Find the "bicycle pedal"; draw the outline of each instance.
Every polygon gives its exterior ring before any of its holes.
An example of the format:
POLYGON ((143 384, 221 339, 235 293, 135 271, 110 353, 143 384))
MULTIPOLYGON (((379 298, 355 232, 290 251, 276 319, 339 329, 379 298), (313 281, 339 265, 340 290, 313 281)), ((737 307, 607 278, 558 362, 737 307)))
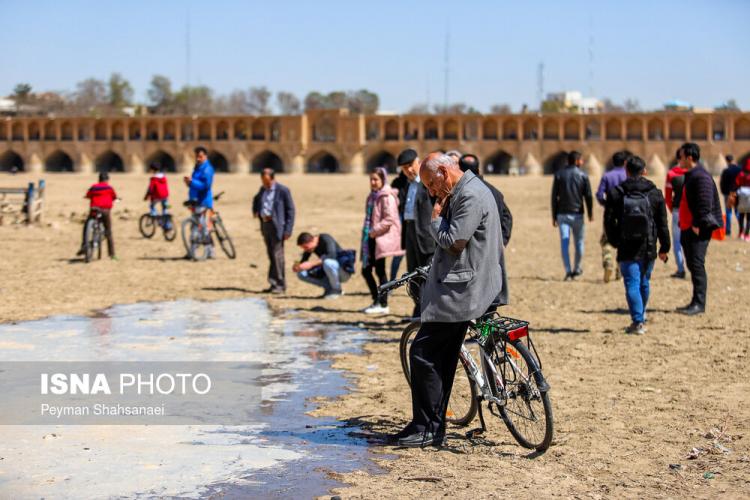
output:
POLYGON ((467 439, 473 439, 480 436, 485 433, 485 430, 480 427, 481 428, 478 428, 467 431, 465 435, 467 439))

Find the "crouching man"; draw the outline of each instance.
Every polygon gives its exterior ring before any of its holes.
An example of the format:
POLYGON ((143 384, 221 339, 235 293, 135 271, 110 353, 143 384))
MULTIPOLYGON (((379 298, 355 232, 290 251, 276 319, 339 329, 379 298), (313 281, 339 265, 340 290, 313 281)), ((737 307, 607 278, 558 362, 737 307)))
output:
POLYGON ((338 243, 331 235, 324 233, 317 235, 304 232, 298 236, 297 244, 303 251, 300 261, 294 264, 293 269, 300 280, 323 288, 324 292, 321 298, 330 299, 339 298, 343 293, 341 283, 346 282, 354 271, 353 267, 355 259, 353 250, 344 251, 338 243), (309 260, 314 253, 318 259, 309 260))

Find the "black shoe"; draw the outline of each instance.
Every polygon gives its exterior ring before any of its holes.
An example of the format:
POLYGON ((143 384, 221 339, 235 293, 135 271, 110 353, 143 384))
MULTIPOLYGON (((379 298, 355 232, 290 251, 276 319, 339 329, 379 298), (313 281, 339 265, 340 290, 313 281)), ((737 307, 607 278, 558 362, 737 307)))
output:
POLYGON ((685 306, 680 307, 676 308, 676 310, 677 312, 682 313, 687 310, 692 308, 695 304, 696 303, 692 302, 691 303, 685 306))
POLYGON ((400 431, 394 434, 390 434, 385 436, 385 441, 390 444, 396 444, 399 440, 411 435, 415 433, 414 429, 410 423, 400 431))
POLYGON ((573 280, 575 277, 574 273, 570 272, 566 273, 566 274, 564 278, 564 281, 573 280))
POLYGON ((582 276, 583 272, 582 269, 579 269, 572 272, 573 279, 574 279, 578 277, 582 276))
POLYGON ((686 277, 686 275, 685 271, 678 271, 669 276, 672 278, 679 279, 685 279, 686 277))
POLYGON ((402 438, 398 439, 397 444, 398 446, 403 447, 423 448, 429 446, 435 446, 439 447, 443 446, 445 439, 444 433, 437 434, 430 432, 423 432, 425 431, 411 434, 402 438))
POLYGON ((691 316, 702 314, 705 312, 705 308, 703 306, 696 304, 695 304, 690 307, 680 311, 681 313, 686 315, 691 316))

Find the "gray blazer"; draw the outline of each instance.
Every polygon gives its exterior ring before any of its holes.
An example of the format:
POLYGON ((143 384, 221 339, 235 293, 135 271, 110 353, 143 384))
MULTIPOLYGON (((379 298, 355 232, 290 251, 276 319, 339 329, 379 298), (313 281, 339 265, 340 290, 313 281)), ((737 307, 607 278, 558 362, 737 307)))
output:
POLYGON ((421 315, 422 322, 459 322, 473 320, 484 314, 501 290, 502 282, 500 261, 502 249, 501 225, 496 204, 491 192, 478 177, 468 170, 456 185, 442 216, 432 221, 431 230, 437 244, 427 282, 422 288, 421 315))

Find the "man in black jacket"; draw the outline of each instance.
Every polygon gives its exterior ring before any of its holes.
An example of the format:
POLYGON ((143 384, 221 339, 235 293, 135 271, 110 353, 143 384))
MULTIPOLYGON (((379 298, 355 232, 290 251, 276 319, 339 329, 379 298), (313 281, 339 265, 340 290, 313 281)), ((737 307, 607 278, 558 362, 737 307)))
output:
MULTIPOLYGON (((427 189, 419 178, 420 162, 417 152, 410 148, 403 151, 398 155, 397 162, 409 182, 404 191, 404 197, 400 208, 403 208, 402 245, 406 253, 407 271, 411 272, 418 267, 425 266, 431 263, 435 248, 435 241, 430 231, 432 216, 433 202, 427 189)), ((421 309, 419 298, 421 292, 415 283, 410 290, 410 294, 413 298, 415 304, 412 316, 419 317, 421 309)))
MULTIPOLYGON (((472 154, 464 154, 459 161, 459 167, 463 172, 470 171, 476 175, 489 189, 493 196, 498 209, 501 222, 501 229, 503 242, 503 247, 507 246, 511 237, 513 221, 512 214, 505 203, 503 193, 486 181, 479 173, 480 164, 478 158, 472 154)), ((509 292, 506 268, 504 257, 505 252, 501 252, 500 260, 502 275, 502 288, 498 299, 494 305, 505 305, 509 304, 509 292)))
POLYGON ((562 258, 566 273, 565 280, 574 279, 582 274, 581 264, 584 251, 584 223, 583 216, 585 203, 589 221, 593 221, 593 199, 590 183, 587 175, 581 168, 583 161, 581 153, 577 151, 573 151, 568 154, 568 165, 555 174, 551 194, 551 203, 553 226, 559 228, 561 243, 562 258), (571 269, 569 250, 570 234, 572 230, 575 244, 575 267, 571 269))
POLYGON ((259 218, 270 264, 268 275, 270 287, 263 291, 277 294, 284 293, 286 289, 284 253, 283 244, 292 234, 295 216, 295 207, 289 189, 275 181, 274 169, 266 168, 261 171, 262 186, 253 200, 253 216, 259 218))
POLYGON ((640 157, 632 156, 626 160, 626 180, 618 186, 610 189, 607 194, 605 210, 605 230, 607 239, 617 250, 617 259, 625 285, 626 297, 632 322, 625 332, 632 334, 645 334, 645 314, 650 291, 650 278, 657 255, 656 243, 658 238, 659 243, 658 258, 666 263, 670 245, 669 225, 667 219, 665 202, 660 190, 649 180, 643 177, 645 170, 645 163, 640 157))
POLYGON ((736 190, 735 182, 737 177, 742 171, 741 167, 734 163, 734 159, 733 155, 726 155, 727 167, 722 171, 720 179, 720 189, 725 201, 725 229, 727 238, 731 235, 732 217, 732 211, 739 222, 739 214, 736 205, 733 208, 729 206, 729 199, 730 193, 736 190))
POLYGON ((707 291, 707 276, 705 268, 705 259, 712 232, 723 225, 721 206, 718 191, 711 175, 700 163, 700 147, 694 143, 684 143, 680 150, 680 164, 686 171, 684 185, 684 193, 680 202, 680 220, 681 242, 685 255, 686 264, 691 274, 693 289, 692 301, 688 305, 677 310, 688 315, 702 314, 705 310, 707 291))

